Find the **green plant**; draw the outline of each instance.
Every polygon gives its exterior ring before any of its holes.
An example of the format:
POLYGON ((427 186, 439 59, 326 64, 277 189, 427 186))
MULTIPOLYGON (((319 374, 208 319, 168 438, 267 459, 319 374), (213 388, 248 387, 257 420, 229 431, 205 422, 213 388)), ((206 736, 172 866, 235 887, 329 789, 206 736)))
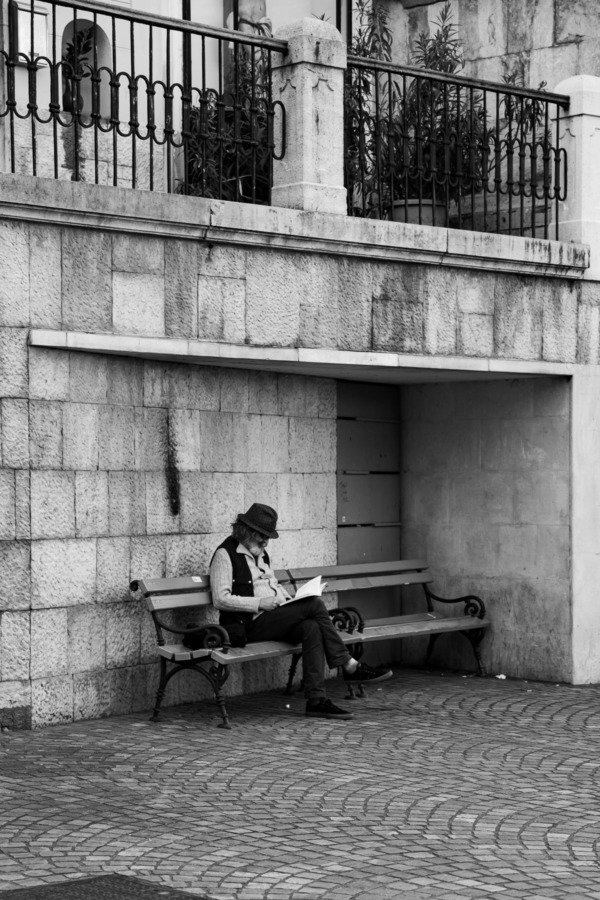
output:
MULTIPOLYGON (((266 52, 259 48, 253 50, 247 45, 235 44, 231 52, 226 78, 227 88, 223 94, 207 89, 201 94, 199 103, 190 109, 184 131, 184 156, 185 174, 179 186, 179 192, 195 196, 255 203, 268 203, 270 194, 272 159, 272 113, 270 107, 268 61, 266 52)), ((247 28, 252 23, 255 34, 271 37, 270 20, 262 18, 255 23, 243 22, 247 28)))
POLYGON ((94 26, 91 25, 74 31, 73 39, 66 44, 61 58, 64 90, 63 95, 63 107, 65 111, 72 112, 79 111, 84 103, 81 96, 80 81, 91 76, 90 58, 94 47, 94 26))

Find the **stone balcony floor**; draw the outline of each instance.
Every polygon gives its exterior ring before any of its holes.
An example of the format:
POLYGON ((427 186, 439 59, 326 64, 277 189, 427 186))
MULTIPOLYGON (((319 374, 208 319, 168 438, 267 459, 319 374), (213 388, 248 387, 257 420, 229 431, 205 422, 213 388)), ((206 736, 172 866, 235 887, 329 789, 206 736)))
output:
MULTIPOLYGON (((368 698, 351 702, 356 718, 347 724, 305 719, 302 695, 288 698, 274 692, 228 700, 233 730, 217 729, 219 718, 213 703, 166 709, 159 724, 150 724, 147 713, 0 735, 0 892, 99 875, 127 876, 213 900, 397 900, 471 900, 494 897, 510 900, 555 900, 600 898, 600 756, 600 686, 570 686, 398 669, 392 681, 370 689, 368 698)), ((342 704, 344 685, 332 682, 331 697, 342 704)))

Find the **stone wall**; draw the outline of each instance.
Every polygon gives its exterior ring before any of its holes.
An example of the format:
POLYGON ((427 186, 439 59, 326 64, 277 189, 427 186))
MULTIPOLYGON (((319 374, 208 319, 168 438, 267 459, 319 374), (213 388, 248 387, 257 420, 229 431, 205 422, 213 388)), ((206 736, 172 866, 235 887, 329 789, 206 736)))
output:
MULTIPOLYGON (((5 176, 0 204, 0 704, 2 722, 40 725, 149 707, 157 676, 150 616, 128 590, 130 578, 203 571, 234 515, 258 499, 280 510, 282 538, 275 546, 275 565, 317 565, 336 562, 335 433, 335 383, 332 379, 259 371, 282 348, 322 348, 327 358, 346 351, 356 361, 366 350, 370 366, 385 352, 434 358, 451 370, 456 352, 480 360, 597 361, 599 344, 594 285, 579 282, 587 257, 580 247, 365 221, 50 181, 5 176), (69 351, 64 333, 97 338, 122 336, 121 356, 69 351), (238 352, 235 370, 196 365, 206 342, 238 352), (31 345, 31 328, 57 336, 54 348, 31 345), (132 358, 141 336, 151 339, 152 360, 132 358), (189 352, 185 366, 169 355, 175 346, 189 352)), ((284 665, 246 667, 233 675, 227 689, 235 693, 283 681, 284 665)), ((540 395, 533 394, 509 414, 534 431, 533 446, 544 440, 540 395)), ((478 426, 501 460, 509 430, 482 410, 478 426)), ((182 679, 170 688, 168 704, 205 694, 204 685, 182 679)), ((472 544, 460 546, 460 573, 469 573, 476 532, 472 544)), ((461 408, 463 444, 474 427, 466 401, 461 408)), ((564 466, 562 419, 557 418, 558 461, 564 466)), ((430 477, 444 476, 443 463, 433 456, 430 477)), ((513 539, 525 510, 514 508, 513 539)), ((498 606, 510 610, 518 585, 498 606)), ((490 464, 481 467, 481 479, 496 476, 490 464)), ((564 566, 570 549, 556 544, 564 566)), ((432 559, 439 548, 426 536, 432 559)), ((511 616, 495 609, 502 626, 511 616)), ((505 659, 499 642, 493 662, 505 659)), ((565 535, 557 522, 546 531, 565 535)), ((429 427, 431 446, 436 447, 435 427, 429 427)), ((534 543, 537 531, 520 529, 534 543)), ((501 551, 496 576, 502 581, 501 551)))
MULTIPOLYGON (((501 82, 503 75, 516 72, 526 87, 537 88, 541 81, 547 82, 547 89, 552 91, 562 78, 578 74, 600 75, 600 56, 596 38, 600 21, 600 10, 595 0, 513 0, 452 0, 453 18, 458 27, 467 65, 464 73, 472 77, 501 82)), ((400 64, 409 62, 416 37, 435 23, 443 6, 443 0, 407 10, 396 0, 386 0, 395 32, 394 61, 400 64)))
MULTIPOLYGON (((568 379, 532 379, 472 385, 452 384, 403 388, 402 553, 407 559, 424 555, 431 561, 435 578, 434 592, 446 597, 477 593, 485 602, 493 624, 482 645, 484 661, 490 672, 515 677, 570 681, 573 672, 570 548, 570 430, 571 388, 568 379)), ((467 641, 456 637, 440 639, 434 661, 456 666, 473 667, 473 656, 467 641)), ((422 661, 426 642, 406 642, 404 660, 422 661)), ((407 596, 407 608, 415 598, 407 596)))

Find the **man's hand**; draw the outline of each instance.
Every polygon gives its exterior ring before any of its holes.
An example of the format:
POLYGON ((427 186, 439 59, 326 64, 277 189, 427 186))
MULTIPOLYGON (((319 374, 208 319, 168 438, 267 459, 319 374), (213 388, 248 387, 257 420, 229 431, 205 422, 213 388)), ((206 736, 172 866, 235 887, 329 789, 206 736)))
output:
POLYGON ((266 598, 261 598, 259 602, 259 609, 266 611, 270 611, 276 608, 281 605, 281 601, 276 597, 270 597, 266 598))

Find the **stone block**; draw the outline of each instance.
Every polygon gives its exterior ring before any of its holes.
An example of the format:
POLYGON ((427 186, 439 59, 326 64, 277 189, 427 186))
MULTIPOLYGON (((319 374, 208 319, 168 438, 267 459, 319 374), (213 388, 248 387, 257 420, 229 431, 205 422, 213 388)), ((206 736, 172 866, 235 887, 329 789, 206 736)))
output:
POLYGON ((493 333, 493 316, 478 314, 469 314, 460 316, 458 328, 458 339, 457 350, 460 355, 480 357, 493 357, 494 338, 493 333))
POLYGON ((134 443, 134 410, 128 407, 108 406, 99 408, 99 465, 101 469, 116 470, 131 470, 135 466, 134 443))
POLYGON ((207 500, 212 494, 212 483, 213 475, 209 473, 193 472, 183 470, 180 475, 180 498, 181 502, 180 521, 180 528, 183 533, 204 532, 209 531, 211 527, 211 507, 207 500))
POLYGON ((249 472, 256 472, 261 469, 262 461, 262 447, 261 443, 262 417, 257 415, 249 415, 239 414, 234 417, 235 438, 231 447, 231 465, 232 471, 244 473, 249 472))
POLYGON ((244 279, 210 277, 199 275, 197 279, 197 333, 201 340, 225 341, 230 343, 243 344, 246 337, 246 283, 244 279))
POLYGON ((497 423, 497 427, 487 427, 482 436, 482 459, 483 467, 490 470, 517 472, 530 470, 569 471, 569 428, 566 420, 555 418, 503 421, 497 423))
POLYGON ((449 521, 457 523, 476 518, 486 524, 509 524, 515 522, 514 507, 514 486, 512 473, 473 471, 469 473, 451 477, 449 487, 449 521))
POLYGON ((108 370, 111 360, 108 356, 96 354, 74 352, 69 355, 70 401, 77 403, 92 403, 103 404, 107 403, 108 385, 108 370))
POLYGON ((60 329, 62 324, 62 299, 61 270, 62 240, 61 231, 32 223, 29 227, 30 235, 30 299, 29 299, 31 322, 34 327, 60 329))
POLYGON ((283 374, 278 376, 278 411, 279 415, 290 416, 307 416, 307 389, 306 391, 307 380, 304 376, 296 375, 287 375, 283 374))
POLYGON ((303 509, 303 515, 301 527, 311 529, 321 529, 325 528, 336 529, 337 525, 337 515, 336 478, 335 474, 315 474, 304 476, 303 481, 304 500, 303 509))
POLYGON ((145 537, 131 537, 131 562, 130 567, 131 579, 164 578, 166 570, 166 536, 149 536, 145 537))
POLYGON ((201 460, 200 465, 201 471, 208 472, 225 471, 229 472, 233 470, 234 415, 230 413, 217 413, 210 411, 203 411, 200 415, 201 460))
POLYGON ((416 473, 412 471, 401 480, 401 510, 403 524, 408 524, 412 526, 420 524, 426 525, 431 522, 449 523, 449 497, 451 476, 444 474, 429 475, 428 473, 416 473))
POLYGON ((112 604, 106 607, 106 665, 108 669, 136 665, 140 663, 141 635, 141 621, 142 615, 148 615, 145 604, 140 601, 129 601, 128 603, 118 604, 112 604))
POLYGON ((30 322, 29 295, 29 225, 12 220, 5 220, 0 225, 0 320, 4 325, 13 327, 28 326, 30 322))
POLYGON ((578 323, 577 363, 582 364, 598 365, 600 362, 600 308, 593 306, 586 306, 582 305, 579 310, 578 323))
POLYGON ((531 419, 534 413, 534 393, 536 381, 532 379, 516 379, 511 381, 474 382, 450 386, 454 396, 453 408, 456 419, 531 419))
POLYGON ((106 262, 111 259, 112 245, 112 236, 108 233, 97 230, 68 228, 63 231, 62 276, 63 326, 66 330, 90 332, 111 332, 113 328, 112 309, 112 277, 111 266, 106 262))
POLYGON ((34 541, 31 548, 32 560, 31 567, 32 605, 33 609, 66 607, 94 601, 96 589, 96 542, 89 540, 54 540, 34 541))
MULTIPOLYGON (((24 329, 0 327, 0 396, 7 397, 27 397, 29 385, 28 364, 28 330, 24 329)), ((31 384, 32 390, 38 386, 34 378, 31 384)), ((32 350, 31 355, 35 355, 32 350)))
POLYGON ((250 377, 248 372, 241 370, 223 368, 220 380, 220 410, 226 412, 247 413, 249 408, 249 383, 250 377))
POLYGON ((419 288, 418 284, 414 284, 416 293, 405 296, 387 280, 373 290, 377 290, 373 297, 373 311, 372 338, 374 350, 407 353, 422 353, 424 337, 424 309, 418 292, 419 288))
POLYGON ((111 535, 133 535, 146 534, 146 498, 145 475, 140 472, 118 472, 109 472, 108 479, 109 515, 109 530, 111 535))
POLYGON ((15 475, 15 532, 17 540, 28 540, 31 536, 31 505, 30 472, 27 470, 16 470, 15 475))
POLYGON ((575 362, 577 357, 578 331, 578 311, 579 301, 577 289, 571 285, 569 291, 563 284, 559 283, 559 290, 553 284, 546 286, 543 296, 542 326, 543 330, 542 346, 543 350, 542 359, 564 362, 575 362))
POLYGON ((45 538, 67 538, 75 536, 75 483, 73 473, 67 472, 45 471, 32 471, 31 476, 31 526, 32 538, 36 539, 45 538))
POLYGON ((100 538, 97 542, 97 603, 103 603, 125 601, 129 599, 130 567, 130 536, 114 538, 100 538))
POLYGON ((533 394, 533 415, 537 417, 550 416, 565 417, 569 416, 571 408, 571 384, 570 379, 562 378, 549 379, 535 379, 532 384, 533 394))
POLYGON ((260 472, 284 473, 304 470, 294 467, 292 463, 302 452, 296 447, 290 447, 291 424, 303 423, 307 420, 295 419, 289 420, 284 417, 261 415, 260 428, 260 472))
POLYGON ((75 472, 75 501, 76 537, 99 537, 109 534, 108 473, 100 471, 94 472, 75 472))
POLYGON ((459 284, 459 277, 455 270, 449 271, 440 267, 433 269, 424 269, 424 286, 425 294, 423 327, 424 335, 424 352, 433 355, 454 355, 457 351, 458 319, 457 299, 459 284))
POLYGON ((526 277, 521 277, 510 282, 498 282, 495 298, 494 328, 495 344, 495 354, 501 358, 524 359, 540 359, 542 355, 542 305, 537 289, 537 281, 526 277))
POLYGON ((63 468, 70 470, 97 470, 99 461, 99 418, 98 407, 89 403, 69 403, 62 406, 62 414, 63 468))
POLYGON ((135 669, 131 667, 115 669, 109 670, 109 708, 111 716, 118 715, 124 715, 130 713, 134 710, 134 675, 135 669))
POLYGON ((87 604, 82 606, 71 607, 67 611, 67 636, 68 640, 67 649, 68 671, 72 673, 103 669, 106 661, 106 621, 105 608, 94 604, 87 604))
POLYGON ((179 531, 179 497, 177 497, 177 511, 173 510, 171 493, 165 472, 147 472, 146 477, 146 528, 149 535, 174 533, 179 531))
MULTIPOLYGON (((372 314, 373 280, 372 267, 363 260, 357 262, 347 258, 340 258, 335 271, 335 280, 332 286, 338 297, 337 326, 337 348, 344 350, 369 350, 372 346, 372 314)), ((330 300, 324 296, 323 301, 325 306, 330 305, 330 300)), ((311 346, 322 346, 322 340, 317 344, 311 341, 311 346)), ((302 332, 304 337, 304 322, 302 322, 302 332)))
POLYGON ((144 471, 159 471, 164 472, 169 458, 169 422, 168 413, 165 409, 145 408, 136 408, 134 412, 135 434, 135 468, 144 471))
POLYGON ((243 511, 245 482, 244 475, 229 473, 225 474, 215 473, 211 481, 211 493, 204 499, 210 509, 210 531, 228 530, 237 513, 243 511))
POLYGON ((30 611, 3 612, 0 618, 0 668, 1 676, 0 680, 5 681, 28 680, 30 676, 30 611))
POLYGON ((16 513, 15 508, 16 498, 15 475, 14 470, 0 470, 0 540, 14 540, 16 536, 16 513))
POLYGON ((107 400, 109 404, 116 406, 142 406, 144 394, 144 361, 140 359, 131 359, 124 357, 113 356, 108 360, 107 375, 107 400))
POLYGON ((113 328, 118 334, 139 335, 165 335, 165 276, 119 272, 113 272, 113 328))
POLYGON ((277 488, 276 501, 269 504, 277 509, 279 515, 278 528, 288 530, 300 530, 303 526, 305 515, 305 505, 309 500, 305 493, 306 489, 305 478, 303 474, 283 474, 277 476, 277 488))
POLYGON ((0 570, 2 574, 0 581, 0 611, 11 610, 26 610, 30 608, 30 546, 27 542, 0 541, 0 570))
POLYGON ((250 371, 249 376, 249 400, 248 411, 251 413, 259 413, 271 415, 277 414, 278 410, 278 377, 275 373, 250 371))
POLYGON ((303 261, 298 256, 271 251, 254 251, 248 258, 246 285, 246 333, 248 342, 253 345, 265 346, 297 346, 300 331, 300 316, 303 281, 303 261))
POLYGON ((45 678, 33 681, 31 685, 32 727, 39 728, 52 725, 65 724, 73 721, 73 679, 69 674, 58 677, 45 678))
MULTIPOLYGON (((36 469, 60 469, 63 464, 63 405, 56 402, 32 401, 29 405, 29 447, 31 466, 36 469)), ((70 409, 67 405, 64 409, 70 409)))
MULTIPOLYGON (((198 471, 201 463, 200 416, 199 410, 171 410, 168 415, 168 431, 172 457, 177 468, 180 473, 198 471)), ((153 410, 154 414, 159 410, 153 410)))
POLYGON ((207 410, 218 410, 220 402, 220 380, 219 370, 213 367, 200 367, 189 365, 146 363, 144 371, 144 405, 148 407, 162 407, 207 410))
POLYGON ((113 235, 112 246, 112 265, 113 271, 130 273, 163 275, 165 270, 165 259, 164 240, 145 235, 140 236, 123 233, 113 235))
POLYGON ((31 687, 29 679, 25 681, 8 681, 0 682, 0 727, 12 730, 30 730, 32 726, 31 721, 31 687))
POLYGON ((1 440, 1 451, 2 465, 7 468, 20 468, 25 469, 29 467, 29 413, 27 400, 13 400, 5 399, 0 402, 1 440))
POLYGON ((197 337, 198 333, 197 274, 198 262, 198 249, 196 241, 165 241, 165 333, 170 336, 180 336, 188 339, 197 337))
POLYGON ((30 663, 32 680, 62 675, 68 673, 67 609, 36 609, 31 612, 31 656, 30 663))
POLYGON ((318 386, 319 406, 317 415, 321 418, 337 418, 337 382, 332 379, 317 379, 318 386))
POLYGON ((69 354, 61 350, 48 349, 31 347, 29 357, 29 383, 31 399, 64 401, 70 399, 69 364, 69 354))
POLYGON ((434 475, 450 472, 469 472, 480 467, 480 449, 481 443, 480 424, 479 420, 456 422, 445 420, 437 423, 426 421, 414 422, 403 430, 403 455, 405 471, 434 475))
POLYGON ((247 251, 241 248, 211 244, 199 244, 197 260, 198 266, 198 274, 207 276, 234 279, 240 279, 245 276, 247 260, 247 251))
POLYGON ((111 697, 110 689, 111 681, 109 672, 105 671, 77 673, 73 677, 73 717, 75 721, 100 718, 109 715, 111 711, 110 703, 111 697))
MULTIPOLYGON (((275 473, 256 473, 252 472, 244 476, 244 499, 242 508, 235 512, 242 512, 246 510, 255 502, 262 502, 277 509, 278 487, 278 475, 275 473)), ((231 523, 234 520, 232 516, 231 523)))
POLYGON ((545 471, 533 471, 518 473, 514 480, 515 502, 515 522, 523 524, 556 525, 564 525, 568 523, 570 512, 570 480, 567 472, 545 471))
POLYGON ((180 535, 167 536, 166 545, 166 573, 167 577, 183 576, 200 574, 207 570, 202 567, 205 554, 205 544, 204 535, 180 535))

